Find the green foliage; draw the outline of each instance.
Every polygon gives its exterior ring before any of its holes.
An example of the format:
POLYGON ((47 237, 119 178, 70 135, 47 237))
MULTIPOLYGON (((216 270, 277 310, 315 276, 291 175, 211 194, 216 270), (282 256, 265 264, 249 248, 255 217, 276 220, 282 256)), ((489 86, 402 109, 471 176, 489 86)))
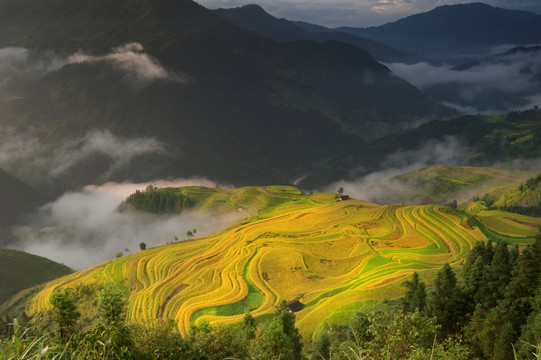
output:
POLYGON ((200 358, 211 360, 220 360, 230 358, 244 358, 247 352, 247 348, 248 344, 245 339, 235 326, 210 326, 207 322, 202 322, 196 326, 192 326, 188 340, 193 347, 200 358))
POLYGON ((427 304, 427 311, 428 315, 433 316, 437 319, 437 323, 441 326, 441 331, 444 336, 456 333, 460 324, 463 306, 461 292, 457 285, 456 275, 447 262, 439 271, 434 282, 434 287, 430 294, 427 304))
POLYGON ((255 358, 262 359, 272 359, 295 360, 302 359, 302 348, 301 337, 297 329, 294 324, 295 320, 294 314, 289 312, 284 299, 279 305, 278 308, 269 324, 266 327, 258 329, 255 340, 250 347, 250 355, 255 358))
MULTIPOLYGON (((477 347, 479 352, 487 359, 512 359, 514 355, 514 348, 510 345, 514 344, 519 350, 519 354, 527 359, 529 356, 526 349, 525 343, 517 342, 521 338, 529 343, 536 343, 536 337, 541 336, 537 331, 534 324, 537 317, 537 292, 541 290, 540 274, 541 268, 541 234, 539 234, 534 244, 528 247, 519 255, 515 266, 502 298, 496 303, 487 300, 483 297, 476 307, 470 322, 465 328, 465 332, 472 343, 477 347)), ((510 255, 511 263, 515 263, 510 255)), ((502 277, 502 282, 508 277, 502 277)), ((492 280, 498 282, 497 277, 492 280)), ((499 284, 496 288, 506 284, 499 284)))
POLYGON ((141 242, 139 245, 139 247, 141 251, 146 250, 147 245, 146 244, 145 242, 141 242))
POLYGON ((98 305, 97 307, 99 323, 107 329, 120 329, 125 326, 126 318, 126 310, 128 302, 128 290, 124 285, 108 281, 98 293, 98 305))
POLYGON ((58 327, 60 338, 64 341, 68 340, 74 332, 75 326, 81 315, 77 307, 73 294, 70 291, 64 290, 63 291, 54 293, 50 296, 50 301, 53 308, 52 313, 52 317, 58 327))
POLYGON ((331 340, 329 335, 326 330, 321 332, 318 337, 314 345, 314 352, 311 357, 311 360, 330 360, 332 355, 331 348, 331 340))
POLYGON ((497 243, 490 265, 485 267, 483 275, 482 284, 476 298, 478 303, 488 308, 494 307, 500 299, 502 299, 505 295, 507 285, 511 278, 513 267, 509 250, 506 242, 501 241, 497 243))
POLYGON ((401 284, 407 288, 405 296, 401 299, 402 305, 402 311, 406 313, 411 313, 417 310, 421 312, 425 312, 426 300, 426 285, 420 280, 417 272, 415 272, 411 281, 406 281, 401 284))
POLYGON ((363 312, 357 312, 352 317, 348 326, 348 339, 358 344, 364 344, 368 342, 374 338, 370 331, 371 320, 369 316, 363 312))

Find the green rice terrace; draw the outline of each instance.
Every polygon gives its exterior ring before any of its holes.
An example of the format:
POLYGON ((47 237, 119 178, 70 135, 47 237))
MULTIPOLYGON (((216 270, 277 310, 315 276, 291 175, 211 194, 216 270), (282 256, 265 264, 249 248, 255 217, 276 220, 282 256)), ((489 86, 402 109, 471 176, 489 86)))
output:
MULTIPOLYGON (((147 190, 131 196, 127 202, 128 206, 156 212, 180 211, 184 206, 202 211, 238 211, 245 208, 248 216, 241 222, 210 236, 149 249, 66 276, 48 283, 29 301, 30 312, 35 314, 51 308, 50 295, 63 288, 72 288, 81 304, 95 302, 94 290, 99 289, 104 278, 126 282, 131 288, 128 313, 129 320, 142 323, 156 319, 173 319, 182 334, 187 334, 191 324, 206 320, 212 323, 232 323, 241 321, 245 313, 249 312, 260 322, 271 315, 281 300, 298 300, 305 307, 296 313, 297 325, 304 339, 312 336, 324 322, 344 323, 356 308, 369 306, 376 300, 399 298, 404 292, 401 282, 417 271, 423 279, 432 279, 444 263, 459 267, 477 241, 502 240, 521 246, 532 242, 541 224, 541 219, 502 211, 489 211, 483 202, 468 202, 458 209, 439 205, 413 206, 377 205, 328 193, 305 194, 296 188, 283 186, 237 188, 230 191, 197 187, 147 190)), ((85 317, 93 318, 92 306, 80 306, 85 317)))
POLYGON ((411 186, 417 196, 423 196, 425 201, 440 202, 451 200, 453 196, 459 195, 462 191, 471 191, 471 189, 487 188, 498 186, 510 186, 521 181, 531 173, 523 171, 509 171, 497 168, 491 167, 457 166, 438 165, 417 170, 396 176, 395 179, 411 186))

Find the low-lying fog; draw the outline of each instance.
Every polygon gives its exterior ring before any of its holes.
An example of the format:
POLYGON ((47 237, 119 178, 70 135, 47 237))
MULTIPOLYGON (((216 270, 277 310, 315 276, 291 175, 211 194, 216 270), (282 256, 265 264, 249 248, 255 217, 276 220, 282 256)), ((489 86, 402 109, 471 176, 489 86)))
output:
MULTIPOLYGON (((164 245, 176 239, 184 240, 188 231, 197 230, 196 236, 199 237, 211 234, 236 222, 244 215, 237 213, 218 215, 204 214, 193 212, 184 212, 178 215, 155 215, 146 213, 129 211, 119 211, 118 207, 127 196, 138 189, 143 190, 149 183, 140 184, 122 183, 109 183, 99 186, 87 186, 80 191, 67 193, 56 200, 42 207, 27 226, 16 229, 15 233, 18 238, 17 247, 21 250, 42 256, 67 265, 77 270, 86 268, 114 258, 119 251, 126 255, 140 251, 139 245, 142 241, 149 247, 164 245)), ((155 181, 150 183, 163 187, 174 186, 202 185, 212 187, 217 184, 205 179, 191 179, 193 180, 155 181)))

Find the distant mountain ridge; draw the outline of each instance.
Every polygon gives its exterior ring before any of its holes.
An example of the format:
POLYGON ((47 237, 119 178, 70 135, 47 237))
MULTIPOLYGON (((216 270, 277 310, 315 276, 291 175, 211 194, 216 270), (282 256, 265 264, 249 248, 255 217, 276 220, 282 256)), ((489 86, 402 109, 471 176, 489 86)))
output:
POLYGON ((230 9, 217 9, 213 11, 223 19, 241 28, 253 31, 261 35, 272 39, 276 41, 285 42, 300 40, 310 40, 318 42, 334 41, 338 41, 354 45, 370 53, 376 60, 384 62, 397 62, 412 63, 424 60, 418 56, 404 51, 400 51, 367 38, 360 37, 349 33, 333 30, 317 25, 296 22, 283 19, 278 19, 269 14, 261 6, 252 4, 230 9))
POLYGON ((524 45, 541 43, 541 15, 525 11, 513 10, 498 8, 482 3, 472 3, 468 4, 446 5, 434 9, 428 12, 409 16, 398 21, 375 27, 363 28, 341 27, 334 30, 342 31, 369 38, 387 45, 406 51, 448 62, 453 61, 453 57, 459 55, 485 55, 491 47, 502 45, 524 45))

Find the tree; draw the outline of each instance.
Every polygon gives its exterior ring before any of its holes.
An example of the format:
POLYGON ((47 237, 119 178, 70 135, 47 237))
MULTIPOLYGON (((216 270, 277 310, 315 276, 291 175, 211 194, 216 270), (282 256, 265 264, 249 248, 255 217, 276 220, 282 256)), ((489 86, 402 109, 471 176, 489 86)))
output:
POLYGON ((491 263, 484 272, 482 284, 483 284, 479 290, 479 295, 477 301, 487 308, 491 308, 496 306, 498 300, 504 298, 507 284, 508 284, 511 278, 512 266, 511 257, 506 242, 501 241, 497 243, 491 263))
POLYGON ((256 338, 250 349, 250 355, 256 358, 267 359, 299 360, 302 359, 302 348, 301 337, 295 325, 295 315, 288 310, 285 299, 279 305, 277 310, 268 326, 264 328, 260 328, 256 334, 256 338))
POLYGON ((98 293, 98 318, 100 323, 105 327, 111 329, 123 327, 125 325, 126 315, 126 310, 128 302, 127 295, 127 290, 123 285, 112 282, 106 282, 102 289, 98 293))
POLYGON ((53 307, 52 314, 53 319, 56 323, 59 329, 60 337, 63 341, 67 341, 73 333, 76 324, 81 315, 77 308, 75 300, 72 294, 66 290, 51 294, 50 301, 53 307))
POLYGON ((188 339, 200 356, 196 357, 198 359, 212 360, 237 359, 246 358, 247 347, 243 338, 239 336, 236 326, 222 326, 224 325, 210 326, 207 322, 203 321, 197 325, 192 326, 188 339))
POLYGON ((146 250, 146 244, 145 242, 141 242, 139 245, 140 250, 146 250))
POLYGON ((519 340, 516 345, 518 350, 519 358, 525 359, 530 358, 535 346, 541 345, 541 284, 538 284, 537 294, 531 303, 533 309, 527 319, 526 324, 522 328, 522 332, 519 340))
POLYGON ((424 312, 426 303, 426 286, 423 282, 419 280, 419 276, 416 271, 413 276, 411 281, 405 281, 401 284, 406 287, 407 291, 405 295, 401 300, 402 304, 402 311, 405 313, 412 313, 417 309, 420 313, 424 312))
POLYGON ((186 234, 187 238, 191 238, 190 239, 194 237, 194 233, 191 231, 187 231, 186 234))
POLYGON ((344 191, 343 187, 339 187, 337 191, 337 192, 339 195, 343 195, 344 191))
POLYGON ((348 328, 348 339, 358 344, 362 344, 367 342, 371 340, 372 336, 369 331, 371 323, 369 317, 365 313, 361 312, 356 312, 351 319, 348 328))
POLYGON ((434 282, 434 288, 430 294, 429 300, 427 304, 427 309, 429 316, 433 316, 437 318, 437 322, 441 325, 441 330, 444 336, 455 333, 458 329, 459 319, 462 314, 461 304, 459 301, 460 297, 456 276, 449 264, 447 262, 439 271, 434 282))
POLYGON ((257 330, 255 321, 254 317, 250 314, 246 313, 243 319, 241 330, 242 330, 244 337, 246 341, 247 342, 252 340, 255 339, 256 330, 257 330))
POLYGON ((328 330, 323 330, 318 336, 316 341, 314 345, 314 352, 311 358, 313 360, 327 360, 331 359, 331 340, 327 331, 328 330))
POLYGON ((439 327, 436 323, 436 319, 425 316, 416 311, 406 314, 387 311, 385 312, 375 312, 371 320, 371 324, 369 329, 372 339, 366 346, 371 351, 371 355, 376 359, 408 359, 411 352, 415 349, 426 349, 432 346, 435 335, 439 327))

